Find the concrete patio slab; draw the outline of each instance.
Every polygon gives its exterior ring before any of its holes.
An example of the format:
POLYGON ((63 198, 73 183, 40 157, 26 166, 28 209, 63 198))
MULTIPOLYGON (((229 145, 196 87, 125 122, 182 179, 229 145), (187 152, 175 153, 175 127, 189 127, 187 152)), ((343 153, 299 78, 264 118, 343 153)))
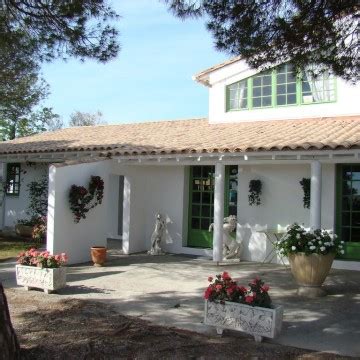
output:
MULTIPOLYGON (((296 294, 296 287, 289 269, 279 265, 244 262, 233 264, 217 266, 209 260, 187 256, 169 255, 153 257, 145 254, 127 256, 111 249, 107 266, 100 268, 85 264, 68 267, 67 287, 52 296, 80 298, 88 298, 113 304, 119 312, 149 320, 160 325, 172 326, 204 333, 215 334, 215 329, 203 325, 203 292, 207 284, 207 277, 226 270, 241 283, 245 285, 257 275, 264 279, 270 285, 273 302, 284 306, 284 320, 282 334, 273 341, 281 344, 314 350, 332 352, 344 355, 360 357, 360 273, 346 270, 332 270, 325 284, 328 296, 316 299, 299 298, 296 294)), ((15 287, 14 262, 0 263, 0 279, 6 287, 15 287)), ((223 336, 247 336, 235 332, 227 331, 223 336)))

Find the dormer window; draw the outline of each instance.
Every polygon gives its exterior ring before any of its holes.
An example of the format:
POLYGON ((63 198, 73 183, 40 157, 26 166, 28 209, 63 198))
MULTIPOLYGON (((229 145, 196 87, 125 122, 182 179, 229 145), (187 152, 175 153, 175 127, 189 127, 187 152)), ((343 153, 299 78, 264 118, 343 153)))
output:
POLYGON ((316 71, 310 67, 301 73, 297 73, 293 65, 289 64, 285 64, 272 70, 262 72, 253 76, 227 86, 226 89, 227 104, 226 111, 238 110, 266 108, 329 102, 335 101, 335 78, 328 72, 315 75, 316 71))

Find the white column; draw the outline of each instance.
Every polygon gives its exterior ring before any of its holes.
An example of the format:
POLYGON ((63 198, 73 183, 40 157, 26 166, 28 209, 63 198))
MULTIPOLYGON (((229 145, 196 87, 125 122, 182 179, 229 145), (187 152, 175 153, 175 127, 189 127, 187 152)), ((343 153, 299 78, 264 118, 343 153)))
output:
POLYGON ((225 173, 225 166, 221 163, 217 163, 215 166, 215 179, 214 202, 214 222, 213 245, 213 261, 217 262, 221 262, 223 258, 223 252, 222 254, 223 244, 223 229, 224 207, 224 195, 225 173))
POLYGON ((310 226, 313 230, 321 228, 321 194, 322 172, 321 163, 318 161, 313 161, 311 164, 311 192, 310 197, 311 195, 310 204, 310 226))

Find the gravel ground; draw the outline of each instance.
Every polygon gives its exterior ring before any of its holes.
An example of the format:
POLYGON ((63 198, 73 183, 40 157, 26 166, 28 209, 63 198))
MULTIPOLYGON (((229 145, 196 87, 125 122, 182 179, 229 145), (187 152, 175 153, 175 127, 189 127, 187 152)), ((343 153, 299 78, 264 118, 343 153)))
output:
POLYGON ((13 324, 21 345, 23 359, 64 359, 69 360, 78 359, 249 359, 253 360, 268 359, 347 359, 333 354, 316 352, 265 342, 256 344, 252 338, 227 331, 223 337, 201 335, 193 332, 158 326, 136 317, 125 316, 118 313, 113 306, 91 300, 75 299, 61 299, 56 295, 45 295, 39 291, 33 291, 25 293, 23 289, 6 289, 13 324))

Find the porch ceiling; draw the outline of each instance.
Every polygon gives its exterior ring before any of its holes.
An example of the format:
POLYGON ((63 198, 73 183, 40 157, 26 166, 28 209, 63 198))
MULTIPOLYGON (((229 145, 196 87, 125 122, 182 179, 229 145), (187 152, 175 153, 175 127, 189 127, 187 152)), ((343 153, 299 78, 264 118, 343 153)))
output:
POLYGON ((206 119, 197 119, 173 121, 154 122, 135 124, 77 127, 44 133, 0 143, 0 154, 2 158, 9 156, 20 155, 38 159, 42 156, 46 158, 68 158, 72 156, 90 156, 138 158, 144 157, 167 156, 243 156, 276 153, 284 154, 301 152, 310 155, 314 152, 319 152, 360 149, 360 116, 348 116, 291 120, 264 121, 223 124, 209 124, 206 119))

